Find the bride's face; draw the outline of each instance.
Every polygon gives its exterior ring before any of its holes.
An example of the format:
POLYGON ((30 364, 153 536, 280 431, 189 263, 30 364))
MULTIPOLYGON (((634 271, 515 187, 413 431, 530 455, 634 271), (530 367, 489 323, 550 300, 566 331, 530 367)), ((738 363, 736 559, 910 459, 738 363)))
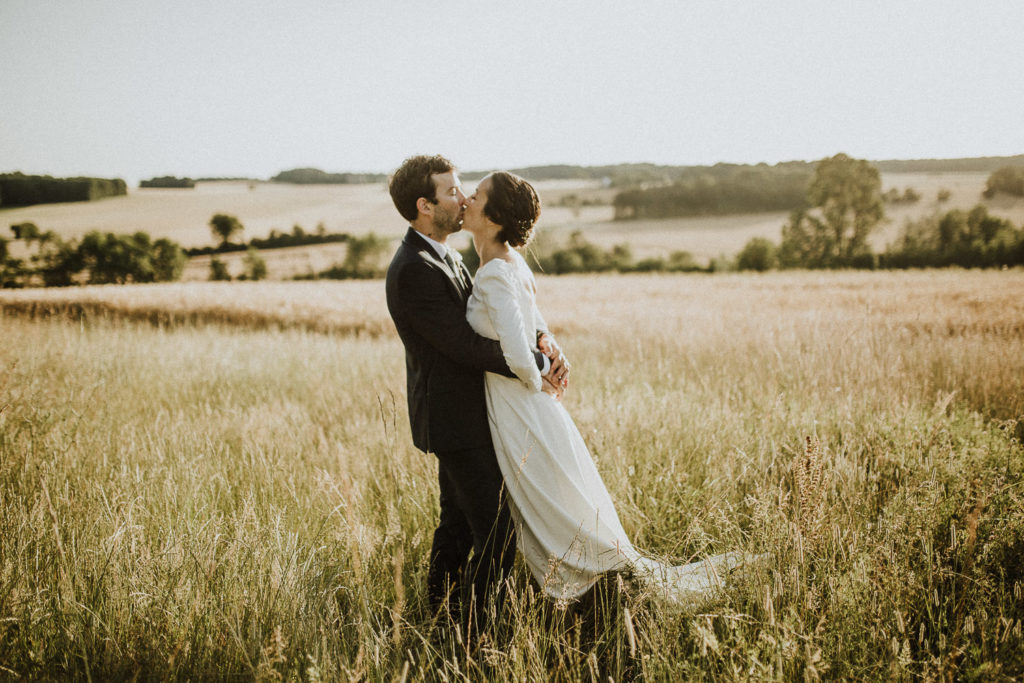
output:
POLYGON ((477 239, 494 239, 500 230, 499 226, 488 218, 484 213, 488 194, 491 188, 492 182, 491 176, 487 176, 478 184, 474 193, 467 198, 463 222, 463 228, 477 239))

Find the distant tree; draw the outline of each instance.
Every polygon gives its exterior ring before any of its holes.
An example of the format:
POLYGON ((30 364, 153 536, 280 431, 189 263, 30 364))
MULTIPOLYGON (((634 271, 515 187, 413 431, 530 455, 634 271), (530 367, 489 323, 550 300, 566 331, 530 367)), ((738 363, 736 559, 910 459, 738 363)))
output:
POLYGON ((188 259, 183 249, 177 243, 162 237, 153 243, 153 268, 156 281, 175 281, 180 279, 188 259))
POLYGON ((761 272, 774 269, 778 266, 777 246, 769 239, 762 237, 755 237, 747 242, 737 257, 737 270, 753 270, 761 272))
POLYGON ((3 267, 3 262, 7 259, 9 254, 8 241, 6 238, 0 237, 0 267, 3 267))
POLYGON ((347 244, 347 252, 343 264, 343 269, 350 278, 367 278, 378 277, 384 273, 385 268, 382 259, 387 250, 389 243, 385 238, 379 237, 372 232, 362 237, 352 237, 347 244))
POLYGON ((266 278, 268 270, 267 265, 257 248, 250 246, 246 254, 243 258, 243 263, 245 267, 245 271, 244 278, 251 280, 262 280, 266 278))
POLYGON ((14 224, 9 227, 14 234, 16 239, 30 241, 39 238, 41 234, 40 230, 33 222, 26 222, 18 224, 14 224))
POLYGON ((270 180, 274 182, 302 184, 340 184, 378 182, 386 178, 385 174, 361 173, 329 173, 317 168, 298 168, 280 172, 270 180))
POLYGON ((807 204, 812 208, 794 211, 788 224, 783 227, 783 237, 779 252, 780 263, 785 266, 814 268, 848 266, 870 254, 867 238, 884 216, 880 174, 868 161, 853 159, 844 153, 819 161, 807 193, 807 204))
POLYGON ((991 198, 1000 192, 1016 196, 1024 196, 1024 167, 1014 166, 1006 166, 998 169, 991 174, 986 183, 986 188, 983 193, 984 197, 991 198))
MULTIPOLYGON (((63 240, 51 230, 38 237, 38 252, 30 258, 34 266, 34 270, 43 281, 44 286, 67 286, 75 284, 75 276, 82 271, 85 265, 80 248, 69 242, 63 240)), ((31 278, 31 270, 26 274, 27 278, 31 278)))
POLYGON ((173 176, 161 176, 146 180, 140 181, 139 188, 162 188, 189 189, 195 187, 195 181, 189 177, 181 178, 173 176))
POLYGON ((210 260, 210 275, 209 279, 212 281, 229 281, 232 279, 225 262, 215 257, 210 260))
POLYGON ((244 227, 241 223, 235 216, 223 214, 215 214, 210 220, 209 224, 214 239, 219 239, 222 246, 228 244, 234 236, 244 231, 244 227))
POLYGON ((668 260, 665 264, 665 269, 670 271, 679 272, 691 272, 700 270, 700 267, 695 260, 691 252, 687 251, 674 251, 670 253, 668 260))
POLYGON ((937 193, 937 202, 943 203, 949 200, 952 195, 951 191, 945 188, 940 188, 937 193))
POLYGON ((151 254, 152 243, 148 235, 140 232, 130 236, 124 236, 94 231, 85 235, 78 247, 78 251, 89 273, 88 282, 92 284, 123 284, 129 282, 151 282, 154 278, 151 254))
POLYGON ((634 266, 634 258, 632 248, 626 243, 613 246, 608 261, 611 268, 620 272, 627 272, 634 266))
POLYGON ((943 215, 928 216, 906 224, 897 242, 889 247, 884 255, 885 266, 894 268, 939 266, 990 267, 1024 265, 1024 229, 1018 230, 1009 221, 989 214, 985 206, 980 204, 967 212, 955 209, 943 215))

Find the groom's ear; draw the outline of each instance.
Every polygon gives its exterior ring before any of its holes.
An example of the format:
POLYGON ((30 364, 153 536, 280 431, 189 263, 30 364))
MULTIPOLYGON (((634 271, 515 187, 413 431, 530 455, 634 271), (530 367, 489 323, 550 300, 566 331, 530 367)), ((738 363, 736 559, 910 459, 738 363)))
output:
POLYGON ((421 197, 417 199, 416 205, 419 213, 427 215, 431 215, 432 211, 433 203, 425 197, 421 197))

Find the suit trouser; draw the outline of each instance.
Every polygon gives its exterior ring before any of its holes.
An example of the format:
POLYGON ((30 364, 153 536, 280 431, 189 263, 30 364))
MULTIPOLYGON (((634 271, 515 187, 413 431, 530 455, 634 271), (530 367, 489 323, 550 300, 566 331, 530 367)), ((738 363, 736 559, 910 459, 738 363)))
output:
POLYGON ((468 599, 468 590, 474 590, 478 626, 482 624, 489 589, 497 583, 499 605, 502 595, 503 578, 509 574, 515 557, 514 529, 503 491, 503 478, 492 447, 437 453, 440 494, 440 522, 434 534, 427 580, 429 600, 436 609, 452 591, 450 601, 468 599), (474 550, 473 560, 467 564, 470 549, 474 550))

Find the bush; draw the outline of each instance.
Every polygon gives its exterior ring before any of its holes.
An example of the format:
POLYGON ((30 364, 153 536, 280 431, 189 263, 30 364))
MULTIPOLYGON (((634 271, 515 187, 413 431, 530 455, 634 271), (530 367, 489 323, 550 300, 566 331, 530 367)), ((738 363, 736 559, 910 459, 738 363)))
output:
POLYGON ((986 183, 986 188, 983 193, 984 198, 991 198, 1000 192, 1016 196, 1024 196, 1024 167, 1012 166, 1007 166, 998 169, 991 174, 986 183))
POLYGON ((34 223, 28 222, 10 225, 10 228, 14 234, 16 239, 30 241, 39 238, 41 233, 38 227, 34 223))
POLYGON ((1024 230, 1016 230, 1009 221, 989 215, 985 205, 977 205, 969 213, 954 209, 943 215, 935 215, 907 222, 897 243, 889 246, 881 259, 882 265, 895 268, 959 266, 964 267, 992 267, 1024 265, 1024 230))
POLYGON ((217 258, 212 258, 210 262, 210 275, 209 279, 212 281, 229 281, 232 279, 228 271, 226 264, 221 260, 217 258))
POLYGON ((258 249, 250 246, 246 254, 243 258, 245 269, 242 279, 252 280, 256 281, 265 279, 267 275, 267 264, 260 254, 258 249))
POLYGON ((777 246, 770 240, 763 237, 755 237, 748 241, 737 257, 737 269, 741 271, 750 270, 762 272, 778 268, 777 246))
POLYGON ((86 273, 86 281, 91 284, 156 282, 178 280, 182 274, 187 258, 179 245, 168 239, 152 240, 147 233, 137 232, 131 235, 120 235, 95 231, 85 234, 80 242, 65 241, 53 232, 49 231, 34 238, 35 252, 30 256, 28 265, 21 260, 0 257, 0 280, 4 287, 20 287, 41 284, 45 286, 68 286, 81 282, 81 273, 86 273))
POLYGON ((335 265, 331 268, 311 276, 301 276, 296 279, 308 279, 321 277, 331 279, 366 279, 382 277, 386 273, 387 264, 386 258, 390 241, 373 233, 360 237, 350 237, 347 241, 348 249, 343 263, 335 265))

